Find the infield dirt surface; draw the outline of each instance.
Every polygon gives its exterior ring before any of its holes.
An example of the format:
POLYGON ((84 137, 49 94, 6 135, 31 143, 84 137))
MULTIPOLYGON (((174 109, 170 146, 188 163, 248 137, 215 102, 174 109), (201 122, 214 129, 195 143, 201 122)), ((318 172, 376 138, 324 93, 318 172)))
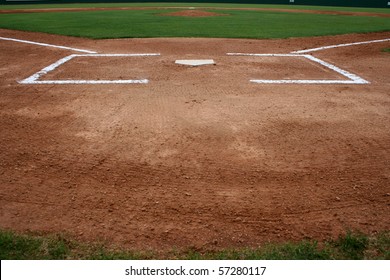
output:
POLYGON ((143 39, 93 40, 5 30, 0 30, 0 36, 86 49, 104 53, 161 53, 156 57, 122 58, 75 58, 41 79, 111 79, 148 78, 149 84, 99 85, 24 85, 17 83, 59 59, 76 52, 0 40, 0 227, 21 232, 64 233, 83 241, 101 241, 131 249, 169 250, 173 248, 215 249, 233 247, 257 246, 269 241, 301 240, 307 238, 321 240, 335 237, 349 229, 370 233, 390 229, 390 54, 381 50, 390 46, 388 42, 332 49, 316 52, 315 56, 362 77, 371 83, 364 85, 273 85, 249 83, 251 78, 282 79, 346 79, 312 62, 296 58, 260 58, 226 56, 230 52, 253 53, 288 53, 292 51, 329 45, 390 38, 390 32, 279 40, 198 39, 143 39), (215 59, 216 65, 189 67, 174 64, 175 59, 215 59))

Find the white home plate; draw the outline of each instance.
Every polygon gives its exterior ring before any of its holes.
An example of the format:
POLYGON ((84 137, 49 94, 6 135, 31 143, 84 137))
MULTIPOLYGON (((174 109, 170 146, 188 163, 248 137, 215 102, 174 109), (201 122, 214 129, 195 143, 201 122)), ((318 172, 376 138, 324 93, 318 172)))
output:
POLYGON ((216 64, 215 63, 213 59, 202 59, 200 60, 176 60, 175 63, 178 64, 192 66, 210 65, 216 64))

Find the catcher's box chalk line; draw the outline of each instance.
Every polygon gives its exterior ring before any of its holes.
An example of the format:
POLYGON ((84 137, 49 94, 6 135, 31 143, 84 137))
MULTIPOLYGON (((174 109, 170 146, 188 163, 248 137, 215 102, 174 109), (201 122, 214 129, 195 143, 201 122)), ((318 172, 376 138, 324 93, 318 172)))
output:
MULTIPOLYGON (((301 56, 332 70, 348 78, 350 80, 261 80, 253 79, 249 81, 256 83, 296 84, 368 84, 369 82, 358 76, 329 63, 310 55, 303 55, 306 53, 314 52, 328 49, 375 43, 390 41, 390 38, 383 39, 343 44, 325 46, 316 48, 294 51, 289 54, 259 54, 237 53, 229 53, 226 55, 249 56, 257 56, 288 57, 301 56)), ((22 84, 103 84, 118 83, 122 84, 127 83, 148 83, 148 79, 132 80, 52 80, 40 81, 39 79, 44 75, 77 56, 101 56, 105 57, 122 56, 150 56, 161 55, 159 54, 97 54, 97 52, 88 50, 44 43, 5 37, 0 37, 0 40, 11 41, 42 46, 69 50, 87 53, 86 55, 71 55, 61 59, 27 78, 18 82, 22 84)), ((214 60, 211 59, 207 60, 178 60, 174 63, 185 65, 196 66, 211 64, 215 64, 214 60)))
POLYGON ((142 54, 73 54, 61 59, 54 63, 44 68, 36 73, 18 83, 23 84, 145 84, 150 81, 146 79, 128 80, 38 80, 43 76, 54 70, 61 65, 67 62, 76 57, 136 57, 155 56, 159 56, 159 53, 146 53, 142 54))
POLYGON ((319 64, 340 74, 349 79, 347 80, 287 80, 289 79, 277 80, 253 79, 249 81, 254 83, 269 84, 369 84, 369 82, 358 76, 340 68, 336 66, 326 62, 311 55, 297 54, 262 54, 240 53, 227 53, 227 55, 236 56, 244 56, 267 57, 303 57, 319 64))

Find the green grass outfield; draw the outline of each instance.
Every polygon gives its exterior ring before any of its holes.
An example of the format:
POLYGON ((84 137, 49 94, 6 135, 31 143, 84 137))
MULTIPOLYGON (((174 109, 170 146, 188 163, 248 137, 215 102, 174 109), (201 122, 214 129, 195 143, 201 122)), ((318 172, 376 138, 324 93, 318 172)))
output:
POLYGON ((265 8, 288 9, 318 10, 337 11, 365 12, 382 13, 390 13, 390 9, 386 8, 372 8, 350 7, 315 6, 295 5, 250 4, 205 3, 163 3, 158 2, 154 3, 89 3, 61 4, 37 4, 15 5, 0 5, 0 9, 5 9, 9 10, 14 9, 30 9, 53 8, 84 8, 97 7, 101 8, 105 7, 109 8, 128 7, 216 7, 239 8, 265 8))
MULTIPOLYGON (((176 11, 176 9, 162 10, 118 10, 36 13, 6 14, 0 15, 0 28, 56 34, 97 39, 110 38, 139 38, 162 37, 195 37, 218 38, 255 38, 259 39, 276 38, 303 37, 386 31, 390 31, 390 18, 386 17, 333 15, 265 11, 221 10, 216 9, 207 9, 214 12, 231 14, 230 16, 210 17, 180 17, 160 16, 160 14, 176 11)), ((35 8, 50 7, 54 8, 65 7, 112 7, 137 6, 120 4, 80 5, 51 5, 17 6, 21 8, 31 7, 35 8)), ((325 7, 310 7, 310 9, 332 9, 354 11, 386 12, 390 9, 335 8, 325 7)), ((222 7, 256 7, 283 8, 292 6, 258 5, 226 5, 222 7)), ((6 5, 0 8, 16 8, 6 5)), ((297 8, 309 8, 304 5, 297 8)), ((139 4, 143 6, 149 6, 146 4, 139 4)))
POLYGON ((209 251, 181 250, 172 250, 164 253, 155 251, 135 251, 109 248, 102 244, 93 243, 95 244, 80 243, 69 238, 59 235, 43 236, 18 234, 8 231, 0 230, 0 260, 14 259, 18 260, 27 259, 101 259, 105 260, 112 259, 137 259, 141 260, 150 259, 217 260, 254 260, 258 259, 275 260, 333 260, 338 259, 359 260, 363 259, 378 260, 390 260, 390 236, 389 232, 384 232, 370 236, 359 233, 354 233, 350 232, 334 240, 327 241, 320 244, 315 241, 308 240, 294 243, 289 242, 277 244, 273 244, 269 243, 257 248, 226 249, 209 251))

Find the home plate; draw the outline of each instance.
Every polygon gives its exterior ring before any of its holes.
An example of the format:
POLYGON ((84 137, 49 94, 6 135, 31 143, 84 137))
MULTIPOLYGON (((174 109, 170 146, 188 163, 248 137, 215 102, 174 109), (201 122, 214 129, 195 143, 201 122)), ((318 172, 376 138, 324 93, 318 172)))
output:
POLYGON ((178 64, 192 66, 212 65, 216 64, 215 63, 213 59, 202 59, 200 60, 176 60, 175 63, 178 64))

